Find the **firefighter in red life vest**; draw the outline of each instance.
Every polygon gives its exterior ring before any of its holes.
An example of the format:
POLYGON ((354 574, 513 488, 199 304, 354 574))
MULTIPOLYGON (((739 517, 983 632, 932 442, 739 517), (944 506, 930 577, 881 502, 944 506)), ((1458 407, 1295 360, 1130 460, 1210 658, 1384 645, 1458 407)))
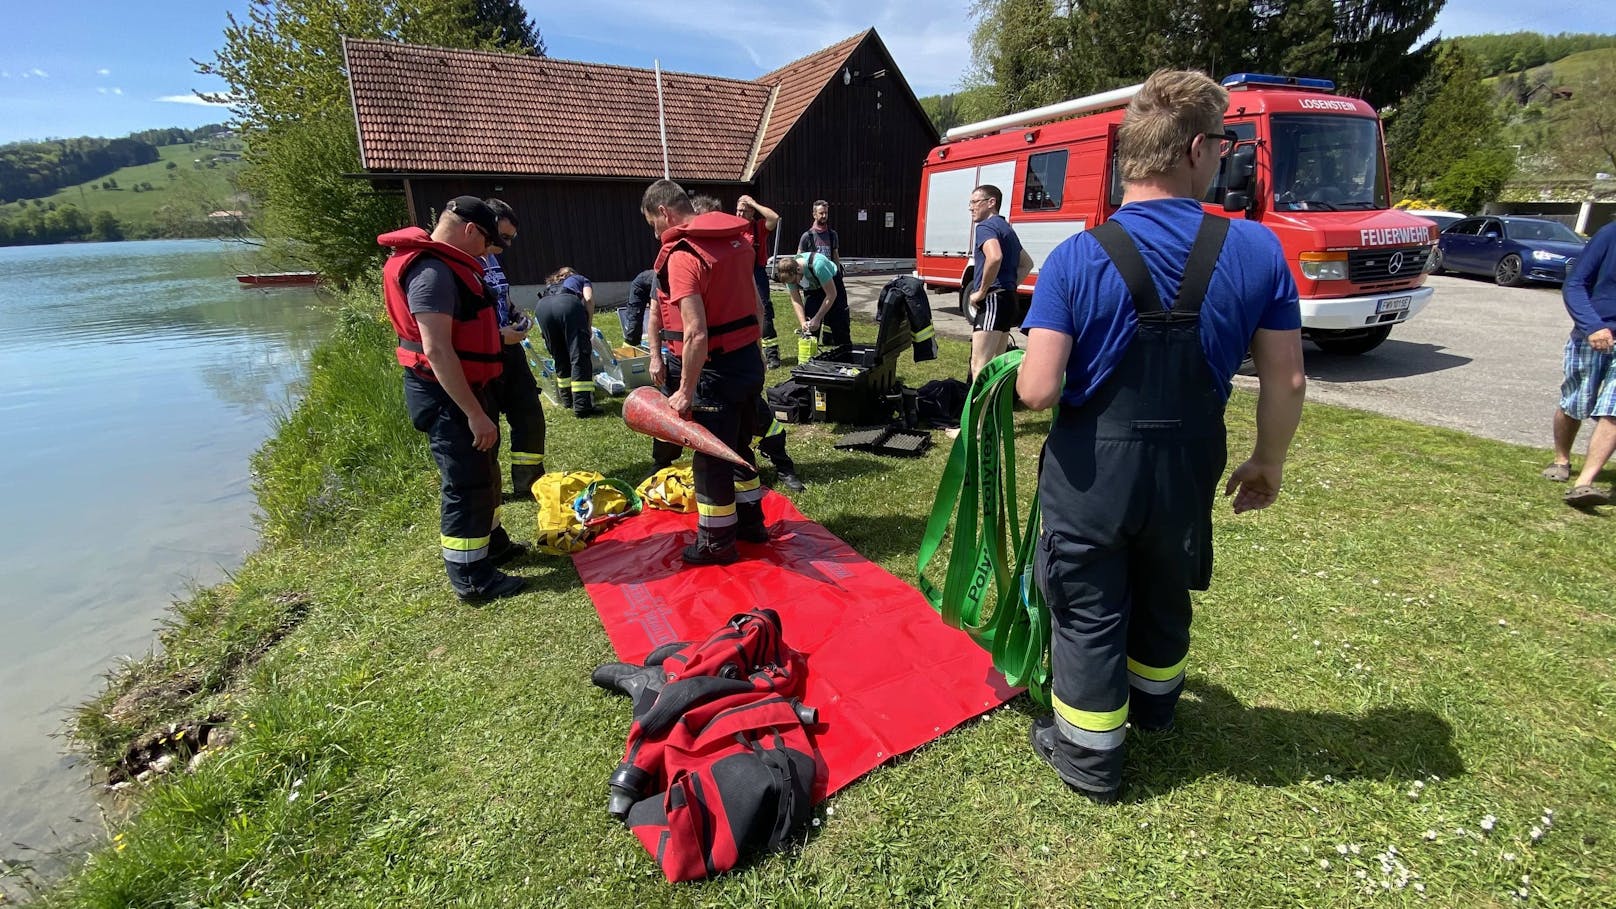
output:
MULTIPOLYGON (((760 303, 753 278, 754 255, 747 220, 720 211, 697 215, 685 190, 669 179, 652 183, 642 198, 642 213, 663 244, 654 265, 657 276, 657 300, 648 312, 652 378, 668 393, 671 406, 683 416, 701 424, 750 463, 756 463, 752 448, 756 403, 764 384, 764 366, 760 349, 760 303)), ((738 558, 735 541, 768 542, 761 504, 764 493, 757 474, 697 452, 692 459, 698 506, 697 541, 682 552, 686 565, 727 564, 738 558)))
POLYGON ((526 580, 502 573, 494 566, 520 556, 525 548, 511 540, 499 523, 498 429, 492 418, 494 385, 502 370, 501 341, 494 298, 485 290, 481 257, 499 246, 500 233, 515 234, 514 224, 501 220, 490 206, 472 195, 451 199, 431 234, 415 226, 380 235, 377 242, 393 250, 384 267, 384 300, 399 340, 395 355, 402 366, 406 405, 414 427, 427 434, 441 477, 441 549, 450 583, 462 601, 479 601, 509 596, 523 589, 526 580))

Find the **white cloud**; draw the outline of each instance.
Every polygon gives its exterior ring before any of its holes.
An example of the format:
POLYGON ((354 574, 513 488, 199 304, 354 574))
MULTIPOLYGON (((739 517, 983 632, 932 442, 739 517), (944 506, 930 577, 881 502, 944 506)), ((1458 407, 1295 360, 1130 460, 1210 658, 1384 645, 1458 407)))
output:
POLYGON ((97 87, 96 91, 99 94, 106 95, 110 91, 105 87, 97 87))
POLYGON ((123 95, 123 90, 119 87, 114 87, 111 92, 115 95, 123 95))
POLYGON ((96 71, 97 75, 105 77, 110 75, 111 71, 107 68, 101 68, 96 71))
POLYGON ((0 78, 8 79, 11 78, 11 73, 8 71, 0 71, 0 78))
POLYGON ((153 99, 159 102, 215 107, 227 107, 229 102, 215 102, 206 100, 193 94, 186 94, 182 95, 167 95, 153 99))
POLYGON ((31 69, 24 74, 25 78, 30 76, 38 78, 48 78, 48 73, 39 68, 36 67, 31 69))

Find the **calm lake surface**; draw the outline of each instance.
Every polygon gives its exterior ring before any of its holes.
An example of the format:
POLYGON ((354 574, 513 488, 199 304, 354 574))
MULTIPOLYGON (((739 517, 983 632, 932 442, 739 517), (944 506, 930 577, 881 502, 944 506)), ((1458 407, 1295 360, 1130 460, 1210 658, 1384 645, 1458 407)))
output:
POLYGON ((251 247, 215 241, 183 240, 0 249, 0 612, 0 858, 47 867, 101 835, 103 829, 87 767, 63 754, 62 730, 71 707, 100 690, 102 673, 122 657, 143 657, 153 645, 155 624, 169 603, 193 585, 216 582, 257 544, 248 459, 296 396, 311 349, 323 337, 331 317, 313 288, 258 290, 237 284, 234 273, 254 270, 251 247))

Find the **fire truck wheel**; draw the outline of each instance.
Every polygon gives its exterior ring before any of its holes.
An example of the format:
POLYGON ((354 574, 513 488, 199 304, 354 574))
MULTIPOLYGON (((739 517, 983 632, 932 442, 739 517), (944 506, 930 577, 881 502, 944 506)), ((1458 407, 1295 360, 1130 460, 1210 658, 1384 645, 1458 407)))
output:
POLYGON ((1363 332, 1312 332, 1311 339, 1320 349, 1328 353, 1342 355, 1359 355, 1369 352, 1382 344, 1389 336, 1392 326, 1386 325, 1369 329, 1363 332))

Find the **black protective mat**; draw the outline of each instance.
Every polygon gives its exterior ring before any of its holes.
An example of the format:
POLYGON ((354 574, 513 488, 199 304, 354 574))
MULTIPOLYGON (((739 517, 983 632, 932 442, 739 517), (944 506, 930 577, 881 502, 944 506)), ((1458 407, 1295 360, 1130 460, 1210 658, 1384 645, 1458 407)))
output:
POLYGON ((917 457, 923 455, 931 445, 931 432, 924 430, 909 430, 891 426, 860 429, 845 434, 833 444, 836 449, 865 451, 876 454, 899 457, 917 457))

